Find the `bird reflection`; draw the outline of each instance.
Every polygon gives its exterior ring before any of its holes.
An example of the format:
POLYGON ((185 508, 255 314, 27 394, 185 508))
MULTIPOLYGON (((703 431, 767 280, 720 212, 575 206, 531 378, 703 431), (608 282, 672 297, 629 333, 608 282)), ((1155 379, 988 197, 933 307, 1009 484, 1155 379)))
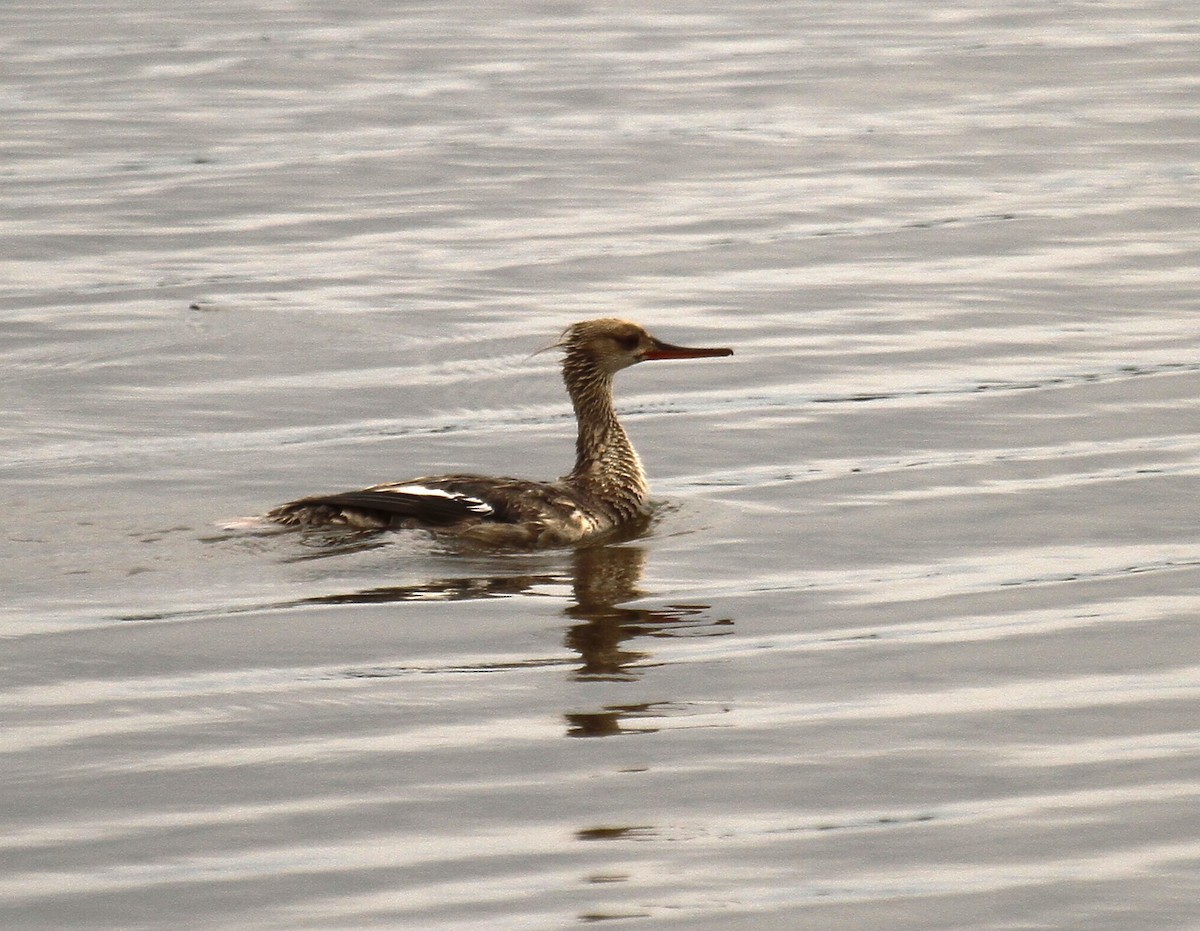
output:
POLYGON ((706 615, 707 605, 679 605, 653 609, 622 607, 623 603, 635 600, 644 594, 638 587, 643 571, 646 552, 642 547, 601 547, 579 550, 574 555, 574 603, 563 610, 566 616, 577 622, 567 630, 565 644, 580 655, 582 663, 576 673, 579 678, 600 679, 627 679, 635 677, 650 653, 626 648, 622 645, 635 637, 679 635, 684 629, 715 624, 706 615))
MULTIPOLYGON (((268 606, 257 606, 250 610, 324 604, 335 605, 477 600, 516 597, 554 597, 553 589, 570 584, 572 597, 562 613, 572 622, 564 634, 564 645, 580 658, 574 676, 586 680, 631 680, 653 665, 650 651, 630 647, 633 639, 690 635, 720 635, 730 633, 731 621, 711 618, 707 604, 678 604, 648 608, 626 606, 647 594, 639 588, 647 556, 646 548, 629 542, 645 531, 645 525, 629 528, 627 535, 570 551, 568 566, 551 564, 543 554, 536 559, 537 572, 513 572, 519 562, 481 557, 471 563, 484 571, 462 576, 427 579, 418 583, 320 595, 268 606)), ((604 723, 640 713, 633 706, 606 710, 593 719, 573 716, 571 730, 593 736, 620 724, 604 723)), ((381 544, 375 539, 324 540, 322 556, 352 552, 381 544)), ((546 665, 548 660, 531 658, 527 665, 546 665)))
POLYGON ((661 713, 659 706, 653 703, 639 703, 641 704, 609 706, 598 712, 574 713, 567 713, 565 717, 568 725, 567 736, 581 738, 604 737, 636 733, 656 733, 660 728, 653 726, 630 726, 626 721, 640 717, 649 717, 661 713))

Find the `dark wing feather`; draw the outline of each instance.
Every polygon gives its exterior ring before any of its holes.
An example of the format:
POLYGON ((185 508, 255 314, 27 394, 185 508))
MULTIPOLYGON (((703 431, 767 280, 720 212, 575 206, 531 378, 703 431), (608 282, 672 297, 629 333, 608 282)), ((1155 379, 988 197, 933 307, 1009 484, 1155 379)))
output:
POLYGON ((481 512, 482 503, 479 499, 396 492, 363 490, 308 498, 302 502, 306 505, 343 507, 413 519, 428 524, 449 524, 468 518, 479 518, 487 515, 481 512))
POLYGON ((497 478, 463 474, 414 478, 407 481, 374 486, 360 490, 308 497, 282 505, 264 515, 269 519, 295 526, 347 525, 368 529, 423 525, 431 528, 539 522, 554 514, 573 511, 575 505, 556 485, 506 478, 497 478))

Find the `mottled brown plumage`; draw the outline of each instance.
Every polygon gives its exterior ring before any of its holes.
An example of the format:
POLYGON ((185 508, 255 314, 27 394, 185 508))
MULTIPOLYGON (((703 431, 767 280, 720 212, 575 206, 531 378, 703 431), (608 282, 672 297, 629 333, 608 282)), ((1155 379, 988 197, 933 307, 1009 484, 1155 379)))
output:
POLYGON ((612 378, 622 368, 647 360, 696 358, 733 355, 731 349, 692 349, 663 343, 632 322, 610 318, 579 322, 566 329, 556 346, 564 351, 563 378, 574 407, 578 425, 575 466, 570 473, 553 483, 465 474, 420 477, 345 493, 308 497, 279 506, 264 516, 277 523, 306 527, 331 526, 367 530, 418 528, 480 546, 532 548, 568 545, 615 530, 637 521, 644 513, 648 489, 642 465, 613 408, 612 378))

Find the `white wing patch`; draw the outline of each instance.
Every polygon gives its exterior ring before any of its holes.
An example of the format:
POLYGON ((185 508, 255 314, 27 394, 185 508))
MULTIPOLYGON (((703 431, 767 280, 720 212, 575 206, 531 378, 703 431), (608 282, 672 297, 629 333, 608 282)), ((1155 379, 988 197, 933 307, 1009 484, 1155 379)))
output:
POLYGON ((483 500, 473 496, 457 492, 415 484, 382 487, 374 490, 382 492, 445 498, 463 503, 469 510, 481 516, 486 516, 494 513, 493 507, 483 500))

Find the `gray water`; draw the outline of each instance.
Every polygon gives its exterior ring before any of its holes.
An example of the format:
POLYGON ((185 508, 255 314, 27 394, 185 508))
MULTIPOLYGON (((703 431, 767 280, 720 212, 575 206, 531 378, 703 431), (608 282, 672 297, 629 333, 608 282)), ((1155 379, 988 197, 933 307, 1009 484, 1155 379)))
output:
POLYGON ((1200 223, 1200 21, 1192 1, 1032 4, 849 2, 385 4, 198 2, 59 4, 11 0, 0 7, 0 348, 3 605, 0 663, 0 925, 6 928, 563 928, 610 919, 622 927, 842 929, 1200 929, 1200 435, 1200 223), (649 472, 659 510, 646 536, 615 546, 525 555, 455 556, 414 534, 340 543, 221 530, 223 523, 298 496, 450 469, 553 478, 569 467, 574 431, 551 354, 530 356, 574 319, 632 317, 671 342, 734 347, 733 359, 641 366, 620 376, 619 405, 649 472))

